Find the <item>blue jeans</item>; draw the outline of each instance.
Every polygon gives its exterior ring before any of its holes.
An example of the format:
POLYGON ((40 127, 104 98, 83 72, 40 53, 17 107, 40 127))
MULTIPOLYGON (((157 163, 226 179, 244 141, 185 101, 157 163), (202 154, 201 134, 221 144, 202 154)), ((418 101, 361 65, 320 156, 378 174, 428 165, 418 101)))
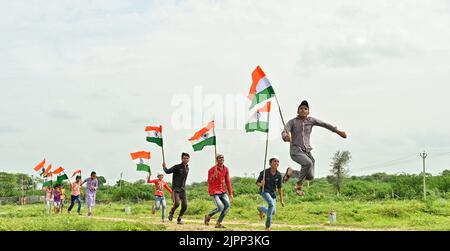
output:
POLYGON ((72 209, 74 205, 74 202, 77 201, 78 205, 77 212, 80 213, 81 207, 81 202, 82 204, 81 200, 80 195, 74 196, 72 194, 71 199, 71 203, 68 209, 68 211, 69 213, 72 209))
POLYGON ((270 227, 272 222, 272 216, 275 215, 276 209, 276 199, 272 198, 270 194, 266 192, 262 192, 260 193, 263 198, 268 204, 268 208, 261 206, 258 207, 258 210, 266 214, 266 216, 267 216, 265 225, 266 227, 270 227))
POLYGON ((157 210, 159 210, 161 206, 162 212, 162 220, 166 219, 165 218, 166 212, 166 201, 164 196, 155 196, 155 203, 154 208, 157 210))
POLYGON ((226 193, 222 193, 224 194, 220 194, 212 195, 212 196, 217 207, 208 214, 209 217, 211 217, 216 214, 216 213, 221 212, 221 213, 217 221, 217 222, 221 223, 228 212, 230 207, 230 204, 229 199, 226 193))

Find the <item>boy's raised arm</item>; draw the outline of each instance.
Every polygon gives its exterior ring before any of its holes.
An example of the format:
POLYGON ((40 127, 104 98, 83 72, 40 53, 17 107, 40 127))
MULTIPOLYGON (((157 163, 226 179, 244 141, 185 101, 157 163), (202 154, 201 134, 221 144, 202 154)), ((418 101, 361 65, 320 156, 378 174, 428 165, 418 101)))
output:
POLYGON ((325 122, 320 120, 316 118, 313 118, 313 124, 327 129, 338 134, 339 135, 343 138, 346 138, 347 136, 345 132, 343 131, 338 130, 338 128, 337 127, 325 122))

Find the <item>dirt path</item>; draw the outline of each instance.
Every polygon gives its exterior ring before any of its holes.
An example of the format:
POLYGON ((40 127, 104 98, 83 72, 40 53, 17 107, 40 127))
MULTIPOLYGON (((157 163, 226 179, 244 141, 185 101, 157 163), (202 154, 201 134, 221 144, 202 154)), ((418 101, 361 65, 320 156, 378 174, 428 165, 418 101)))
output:
MULTIPOLYGON (((100 216, 93 216, 94 219, 116 221, 138 222, 140 223, 162 225, 168 230, 173 231, 204 231, 219 230, 214 228, 214 223, 208 226, 204 225, 203 220, 189 219, 183 219, 184 225, 179 225, 174 222, 167 221, 162 223, 159 217, 141 217, 133 219, 129 218, 106 217, 100 216)), ((295 231, 304 230, 315 230, 338 231, 400 231, 415 230, 411 228, 373 228, 369 229, 350 226, 334 226, 323 224, 292 224, 274 223, 272 226, 272 230, 291 230, 295 231)), ((254 223, 235 221, 228 221, 224 222, 226 229, 220 229, 220 230, 233 231, 264 231, 264 223, 254 223)))

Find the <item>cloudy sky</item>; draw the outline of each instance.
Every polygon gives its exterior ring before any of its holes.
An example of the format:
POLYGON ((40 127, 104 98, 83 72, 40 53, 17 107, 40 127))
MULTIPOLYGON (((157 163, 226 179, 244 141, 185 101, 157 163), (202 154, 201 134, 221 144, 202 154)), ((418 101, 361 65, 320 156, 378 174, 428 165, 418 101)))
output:
MULTIPOLYGON (((354 176, 377 172, 400 173, 420 173, 422 166, 418 153, 423 150, 430 152, 427 162, 428 171, 435 174, 450 168, 450 25, 450 2, 445 0, 407 1, 273 1, 218 1, 113 1, 12 1, 0 0, 0 171, 33 173, 32 167, 44 158, 71 171, 80 168, 87 173, 94 169, 111 183, 118 179, 121 171, 127 181, 145 178, 145 173, 136 171, 128 153, 141 150, 150 150, 153 156, 151 162, 153 173, 161 170, 161 153, 158 147, 145 142, 144 126, 163 124, 166 158, 169 166, 179 162, 181 151, 191 153, 191 172, 187 182, 204 181, 213 160, 214 149, 210 147, 195 153, 187 139, 213 116, 217 122, 218 151, 223 153, 233 176, 253 175, 263 168, 264 138, 261 133, 245 133, 242 117, 247 115, 246 97, 251 83, 251 72, 257 65, 261 66, 274 86, 286 119, 294 117, 298 105, 303 98, 310 102, 311 115, 335 125, 349 134, 346 140, 322 128, 314 128, 311 141, 316 162, 316 177, 329 175, 331 155, 338 150, 350 150, 353 158, 349 168, 354 176)), ((280 155, 282 171, 288 166, 299 167, 289 158, 288 147, 280 138, 281 122, 276 109, 272 114, 269 154, 280 155)))

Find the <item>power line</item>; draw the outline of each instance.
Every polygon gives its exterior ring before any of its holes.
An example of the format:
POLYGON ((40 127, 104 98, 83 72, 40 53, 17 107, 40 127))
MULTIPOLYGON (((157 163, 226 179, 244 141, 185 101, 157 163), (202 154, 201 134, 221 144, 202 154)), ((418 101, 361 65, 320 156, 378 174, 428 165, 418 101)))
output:
MULTIPOLYGON (((383 168, 394 165, 403 164, 411 162, 415 162, 417 154, 422 154, 420 153, 416 153, 414 154, 410 154, 402 158, 395 159, 390 161, 380 162, 376 164, 372 164, 359 168, 354 169, 351 171, 359 171, 363 170, 367 171, 372 170, 383 168)), ((436 154, 437 155, 427 153, 427 156, 432 158, 432 159, 445 156, 450 154, 450 152, 440 152, 436 154)))
POLYGON ((377 164, 372 164, 362 167, 355 169, 353 169, 353 171, 362 170, 370 170, 377 169, 382 167, 389 166, 395 164, 399 164, 409 162, 413 160, 414 160, 417 155, 418 154, 410 154, 404 157, 388 161, 376 163, 377 164))
MULTIPOLYGON (((443 152, 441 153, 440 153, 436 155, 434 155, 434 157, 441 157, 446 155, 450 155, 450 152, 443 152)), ((432 153, 431 156, 433 156, 433 155, 432 153)))

